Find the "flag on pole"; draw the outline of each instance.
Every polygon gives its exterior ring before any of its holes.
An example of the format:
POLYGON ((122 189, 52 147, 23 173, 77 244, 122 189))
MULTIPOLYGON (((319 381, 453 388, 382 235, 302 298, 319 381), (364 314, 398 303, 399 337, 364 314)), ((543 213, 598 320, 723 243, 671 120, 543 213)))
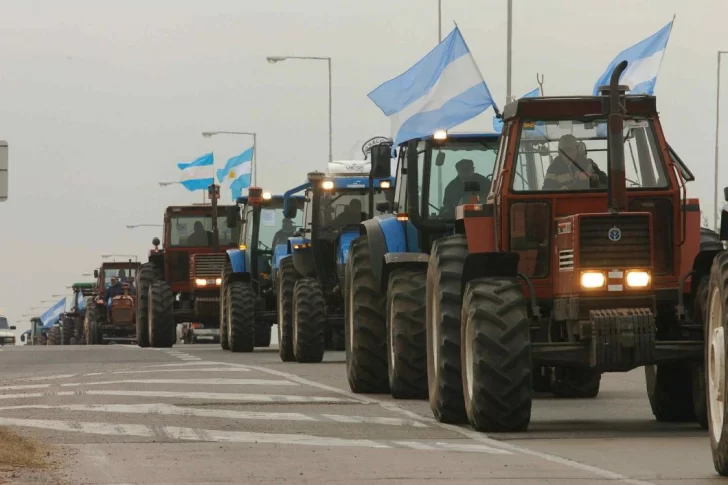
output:
POLYGON ((369 98, 390 118, 392 138, 395 147, 401 143, 413 139, 433 134, 436 130, 447 130, 476 116, 495 104, 488 88, 457 26, 444 40, 411 68, 397 77, 386 82, 368 94, 369 98))
MULTIPOLYGON (((503 125, 502 119, 495 116, 493 118, 493 130, 497 133, 502 133, 503 125)), ((540 88, 537 88, 520 97, 523 98, 536 97, 540 96, 540 88)))
POLYGON ((596 82, 593 89, 593 95, 598 95, 601 86, 608 85, 610 80, 611 74, 617 64, 625 60, 628 61, 628 65, 620 78, 620 84, 629 86, 632 94, 653 94, 658 73, 664 56, 674 20, 646 39, 623 51, 615 58, 596 82))
POLYGON ((217 171, 217 177, 219 182, 229 186, 231 190, 233 201, 242 195, 242 190, 249 187, 251 182, 252 166, 252 161, 255 147, 251 147, 239 155, 233 157, 228 160, 224 168, 217 171))
POLYGON ((180 182, 188 191, 207 190, 209 186, 214 183, 214 178, 212 174, 213 166, 213 153, 208 153, 189 163, 178 163, 177 166, 182 171, 181 175, 180 182))
POLYGON ((58 321, 61 314, 65 308, 66 302, 65 296, 52 306, 45 312, 40 317, 44 329, 50 328, 58 321))

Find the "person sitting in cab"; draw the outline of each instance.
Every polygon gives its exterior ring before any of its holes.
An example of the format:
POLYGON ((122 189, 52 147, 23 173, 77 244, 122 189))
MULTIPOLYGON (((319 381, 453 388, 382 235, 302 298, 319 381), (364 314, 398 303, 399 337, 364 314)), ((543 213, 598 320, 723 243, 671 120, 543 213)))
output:
POLYGON ((106 292, 107 302, 110 305, 112 299, 116 296, 123 295, 124 293, 123 287, 117 276, 112 276, 110 280, 111 282, 110 286, 108 287, 106 292))
POLYGON ((606 187, 608 183, 608 177, 587 155, 586 146, 578 141, 573 135, 567 134, 558 139, 558 154, 551 163, 544 178, 543 190, 586 190, 606 187))
POLYGON ((490 180, 481 174, 475 172, 474 163, 471 159, 462 159, 455 164, 457 173, 456 177, 448 183, 444 190, 443 205, 441 212, 441 216, 452 218, 456 207, 464 202, 465 190, 465 182, 477 182, 479 186, 479 190, 473 194, 483 203, 486 199, 491 187, 490 180))

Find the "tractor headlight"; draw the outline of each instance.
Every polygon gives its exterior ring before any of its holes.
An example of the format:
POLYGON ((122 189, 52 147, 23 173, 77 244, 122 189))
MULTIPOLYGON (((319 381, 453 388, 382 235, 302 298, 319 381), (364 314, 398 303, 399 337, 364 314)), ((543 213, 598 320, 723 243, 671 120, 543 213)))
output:
POLYGON ((640 270, 631 270, 627 271, 625 279, 627 286, 631 288, 645 288, 649 286, 651 278, 649 272, 640 270))
POLYGON ((222 278, 218 278, 215 280, 215 284, 219 286, 222 282, 222 278))
POLYGON ((586 289, 595 289, 600 288, 604 286, 606 281, 605 275, 601 272, 590 271, 586 271, 581 274, 581 286, 586 289))
POLYGON ((387 180, 384 180, 380 182, 380 188, 384 189, 388 189, 391 188, 391 182, 387 180))
POLYGON ((326 180, 322 182, 321 186, 323 190, 332 190, 334 187, 334 182, 331 180, 326 180))
POLYGON ((207 280, 203 279, 196 279, 195 282, 197 286, 203 287, 207 285, 207 280))
POLYGON ((269 192, 263 192, 263 194, 262 196, 264 200, 270 200, 272 198, 272 194, 269 192))
POLYGON ((433 137, 434 140, 443 141, 447 139, 448 135, 446 130, 438 130, 434 132, 433 137))

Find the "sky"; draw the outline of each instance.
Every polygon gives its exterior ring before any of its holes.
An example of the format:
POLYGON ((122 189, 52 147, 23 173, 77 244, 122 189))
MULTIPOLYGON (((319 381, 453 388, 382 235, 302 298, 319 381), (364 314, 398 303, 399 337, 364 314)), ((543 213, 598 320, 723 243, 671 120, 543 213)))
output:
MULTIPOLYGON (((308 171, 325 170, 328 157, 327 63, 291 60, 269 65, 265 56, 332 56, 333 159, 361 159, 360 145, 372 136, 389 135, 389 121, 365 95, 377 86, 407 69, 437 44, 437 0, 197 0, 129 0, 125 2, 90 0, 0 0, 3 10, 0 59, 0 137, 10 145, 10 196, 0 207, 0 309, 20 331, 28 327, 26 314, 52 295, 70 292, 66 287, 101 264, 101 253, 135 254, 144 261, 159 228, 126 229, 127 224, 161 224, 166 205, 201 202, 201 192, 188 192, 179 185, 159 187, 158 181, 178 181, 177 162, 188 161, 214 149, 217 164, 251 146, 250 136, 201 137, 202 130, 256 131, 257 135, 258 184, 275 193, 302 183, 308 171)), ((651 35, 677 16, 655 91, 666 137, 697 177, 687 190, 712 214, 717 49, 728 49, 728 3, 724 0, 513 0, 513 94, 519 96, 537 87, 536 74, 543 73, 545 95, 589 94, 597 78, 620 51, 651 35)), ((506 93, 506 0, 442 0, 443 37, 458 24, 498 104, 503 107, 506 93)), ((491 131, 493 113, 487 112, 458 128, 465 130, 491 131)), ((727 127, 722 124, 721 135, 726 142, 724 161, 728 159, 727 127)), ((723 89, 728 88, 728 72, 724 72, 723 89)), ((720 105, 728 121, 727 101, 720 105)), ((719 176, 728 183, 728 167, 719 176)), ((223 200, 229 201, 229 192, 223 188, 223 200)))

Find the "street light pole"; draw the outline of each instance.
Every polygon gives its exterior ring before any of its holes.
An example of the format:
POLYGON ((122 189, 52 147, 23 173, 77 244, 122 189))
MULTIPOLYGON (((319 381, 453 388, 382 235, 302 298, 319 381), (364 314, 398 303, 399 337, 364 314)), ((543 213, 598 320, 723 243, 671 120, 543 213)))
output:
POLYGON ((442 40, 442 0, 438 0, 438 42, 439 44, 442 40))
POLYGON ((716 99, 716 115, 715 138, 715 149, 714 172, 714 212, 715 228, 718 232, 720 228, 720 214, 718 192, 719 194, 719 137, 720 115, 720 101, 721 59, 721 55, 728 53, 728 51, 719 51, 717 53, 717 76, 716 99))
POLYGON ((333 136, 332 123, 332 57, 304 56, 268 56, 267 61, 272 64, 284 61, 289 59, 304 60, 323 60, 327 61, 328 73, 328 100, 329 122, 329 162, 333 162, 332 149, 332 140, 333 136))
POLYGON ((236 135, 245 135, 252 136, 253 140, 252 174, 253 185, 257 187, 257 154, 258 150, 257 139, 257 132, 229 131, 205 131, 207 132, 202 132, 202 136, 208 138, 217 135, 221 134, 236 135))
POLYGON ((127 229, 133 229, 141 227, 163 227, 163 225, 155 224, 138 224, 134 225, 126 225, 127 229))
POLYGON ((512 76, 512 0, 508 0, 507 5, 507 87, 507 102, 510 102, 512 94, 511 84, 512 76))

